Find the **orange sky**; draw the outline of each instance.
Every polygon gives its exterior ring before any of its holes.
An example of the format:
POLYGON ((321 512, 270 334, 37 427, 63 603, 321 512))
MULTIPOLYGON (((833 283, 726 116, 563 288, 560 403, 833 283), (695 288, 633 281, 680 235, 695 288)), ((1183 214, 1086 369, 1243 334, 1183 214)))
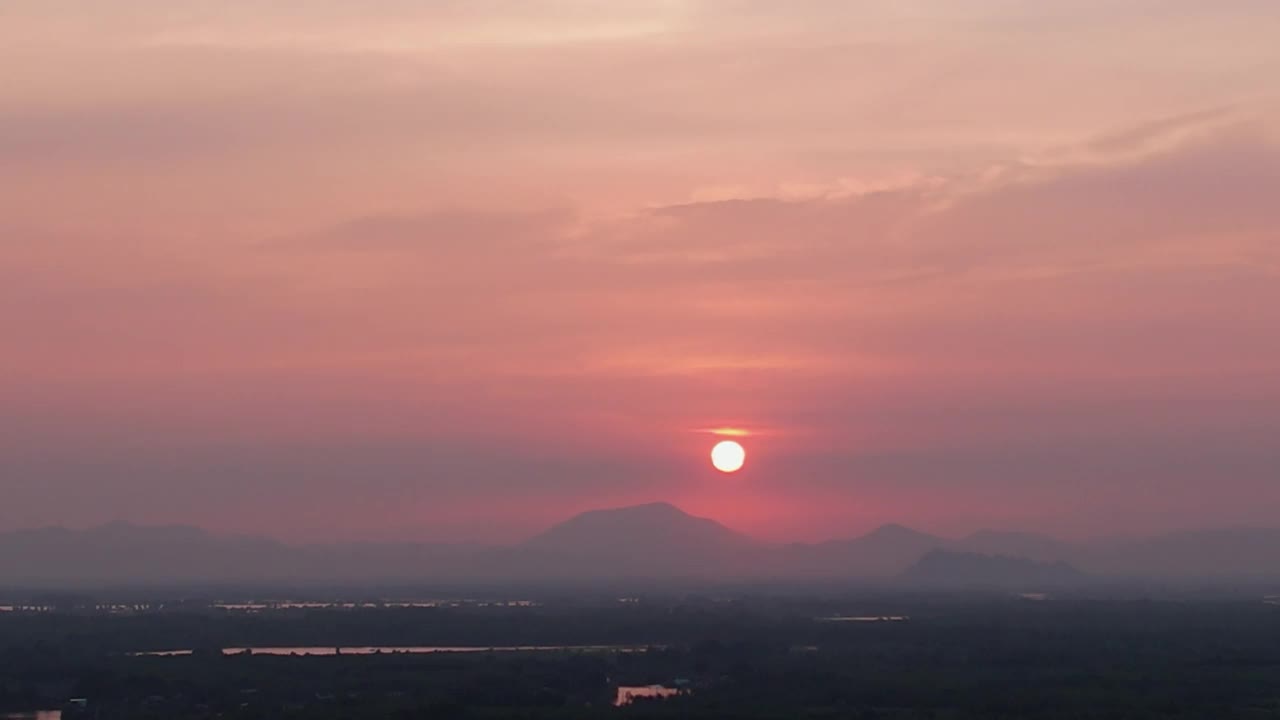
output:
POLYGON ((945 533, 990 526, 1080 535, 1270 521, 1280 499, 1280 100, 1280 6, 1270 0, 808 1, 718 0, 284 0, 7 0, 0 16, 0 529, 127 519, 308 539, 331 537, 512 540, 584 508, 663 499, 775 540, 830 538, 897 521, 945 533), (748 427, 748 468, 729 479, 707 467, 708 426, 748 427))

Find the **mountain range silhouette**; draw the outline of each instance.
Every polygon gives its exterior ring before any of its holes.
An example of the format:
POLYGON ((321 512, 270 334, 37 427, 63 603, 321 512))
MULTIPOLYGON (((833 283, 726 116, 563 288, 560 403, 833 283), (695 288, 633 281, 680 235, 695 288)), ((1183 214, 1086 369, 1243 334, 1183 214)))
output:
POLYGON ((1280 578, 1280 528, 1234 528, 1176 532, 1145 538, 1068 542, 1033 533, 985 530, 960 538, 945 538, 891 523, 859 537, 811 544, 769 544, 708 519, 693 516, 666 502, 583 512, 516 545, 488 546, 417 543, 351 543, 290 545, 266 538, 218 535, 189 526, 141 526, 119 522, 81 531, 55 527, 0 533, 0 583, 9 586, 84 586, 105 584, 328 583, 399 582, 423 583, 584 582, 616 579, 898 581, 944 575, 949 583, 963 580, 966 572, 977 578, 999 566, 1017 577, 1019 567, 1034 576, 1043 563, 1071 568, 1051 575, 1062 581, 1090 578, 1191 580, 1280 578), (922 569, 921 560, 937 550, 951 554, 932 557, 922 569), (1013 559, 1016 563, 983 561, 983 557, 1013 559))

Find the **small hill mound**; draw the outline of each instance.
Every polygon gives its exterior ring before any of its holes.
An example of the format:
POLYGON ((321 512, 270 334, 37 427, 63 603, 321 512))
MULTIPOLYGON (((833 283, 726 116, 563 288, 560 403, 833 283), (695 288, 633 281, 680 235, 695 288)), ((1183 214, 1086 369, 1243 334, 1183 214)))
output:
POLYGON ((522 549, 573 555, 591 555, 657 553, 694 554, 701 555, 746 549, 756 544, 752 539, 710 519, 693 516, 668 503, 653 503, 641 505, 584 512, 554 526, 524 543, 522 549))
POLYGON ((1084 574, 1065 562, 1046 563, 1014 556, 933 550, 923 556, 900 577, 908 583, 920 585, 958 587, 993 587, 1013 589, 1030 589, 1044 587, 1058 587, 1077 583, 1085 579, 1084 574))

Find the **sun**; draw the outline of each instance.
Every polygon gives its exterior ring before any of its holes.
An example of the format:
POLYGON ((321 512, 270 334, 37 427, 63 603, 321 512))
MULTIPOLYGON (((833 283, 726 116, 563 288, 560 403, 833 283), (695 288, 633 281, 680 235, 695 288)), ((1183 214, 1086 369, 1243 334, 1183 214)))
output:
POLYGON ((711 458, 713 466, 718 470, 725 473, 733 473, 742 468, 745 460, 745 451, 742 445, 735 441, 725 440, 716 444, 711 451, 711 458))

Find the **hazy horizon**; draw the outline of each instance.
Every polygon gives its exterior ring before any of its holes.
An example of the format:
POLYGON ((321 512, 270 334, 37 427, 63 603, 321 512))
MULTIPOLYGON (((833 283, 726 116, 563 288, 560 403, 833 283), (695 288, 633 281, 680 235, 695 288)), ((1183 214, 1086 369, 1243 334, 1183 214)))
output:
POLYGON ((911 525, 893 520, 827 537, 783 538, 760 536, 725 523, 713 515, 695 514, 666 501, 656 500, 621 506, 586 507, 565 513, 558 519, 525 534, 486 541, 447 538, 423 539, 410 536, 379 535, 337 538, 319 536, 302 538, 273 535, 269 532, 236 532, 184 523, 144 523, 127 520, 117 520, 77 525, 50 523, 17 526, 0 530, 0 534, 55 530, 85 533, 116 528, 132 528, 142 530, 196 530, 216 539, 263 539, 296 546, 339 544, 428 544, 508 547, 523 544, 584 515, 632 510, 653 506, 668 506, 696 520, 708 520, 763 545, 805 545, 854 540, 874 535, 880 531, 897 528, 946 540, 966 540, 989 533, 1041 537, 1069 544, 1127 540, 1146 540, 1186 534, 1259 530, 1280 530, 1280 521, 1175 527, 1151 531, 1118 531, 1094 535, 1061 535, 1024 527, 983 526, 961 531, 946 532, 925 526, 911 525))
POLYGON ((509 543, 585 510, 660 500, 767 541, 848 539, 890 522, 954 538, 982 528, 1034 531, 1068 539, 1215 527, 1272 526, 1280 501, 1280 56, 1280 3, 1261 0, 797 2, 665 0, 314 1, 180 0, 9 0, 0 21, 0 530, 127 521, 301 541, 405 540, 509 543), (718 429, 734 429, 747 454, 742 471, 723 475, 707 459, 718 429))
POLYGON ((978 586, 1033 589, 1136 589, 1152 582, 1185 589, 1204 582, 1223 587, 1267 587, 1280 580, 1280 527, 1211 529, 1142 537, 1109 537, 1075 542, 1033 533, 993 530, 956 537, 940 536, 898 525, 886 525, 868 533, 809 544, 773 542, 746 534, 708 518, 692 516, 667 502, 583 512, 511 544, 431 543, 354 543, 337 540, 291 544, 257 536, 212 534, 187 526, 106 525, 80 532, 57 528, 0 534, 0 572, 4 588, 26 587, 99 589, 112 586, 174 585, 282 587, 331 583, 365 587, 401 583, 438 587, 471 588, 530 583, 546 588, 627 587, 708 587, 719 582, 759 582, 791 590, 813 583, 847 587, 978 586))

